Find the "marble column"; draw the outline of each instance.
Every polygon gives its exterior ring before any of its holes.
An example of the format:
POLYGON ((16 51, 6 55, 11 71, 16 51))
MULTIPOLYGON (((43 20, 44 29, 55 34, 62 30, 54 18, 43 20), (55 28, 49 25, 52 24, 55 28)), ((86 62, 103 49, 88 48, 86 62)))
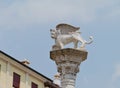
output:
POLYGON ((79 71, 80 68, 79 67, 81 62, 87 59, 87 56, 88 52, 86 51, 76 49, 70 48, 65 48, 67 49, 63 49, 50 51, 50 57, 54 62, 55 60, 56 66, 57 64, 57 69, 60 74, 61 80, 61 87, 64 88, 75 88, 75 86, 76 76, 79 71))

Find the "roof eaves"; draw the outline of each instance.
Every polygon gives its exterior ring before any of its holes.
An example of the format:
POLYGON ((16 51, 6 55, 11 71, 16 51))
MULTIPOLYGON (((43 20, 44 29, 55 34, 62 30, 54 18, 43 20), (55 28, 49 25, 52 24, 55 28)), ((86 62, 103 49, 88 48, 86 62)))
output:
POLYGON ((54 81, 40 73, 32 68, 22 63, 18 60, 7 54, 0 50, 0 54, 1 53, 15 61, 20 64, 29 69, 33 71, 39 75, 47 79, 52 82, 54 81))

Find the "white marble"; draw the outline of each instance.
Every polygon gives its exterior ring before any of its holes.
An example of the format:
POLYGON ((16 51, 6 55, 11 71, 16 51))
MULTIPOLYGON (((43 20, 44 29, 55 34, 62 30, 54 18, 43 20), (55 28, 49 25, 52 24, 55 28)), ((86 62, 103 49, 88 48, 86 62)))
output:
POLYGON ((73 42, 75 50, 76 49, 83 49, 84 51, 86 44, 89 44, 93 42, 93 37, 91 36, 88 38, 91 40, 87 41, 85 40, 81 37, 80 33, 81 35, 81 32, 79 32, 79 28, 78 27, 74 27, 70 25, 66 24, 60 24, 56 26, 56 29, 52 29, 50 30, 51 34, 51 36, 55 41, 55 45, 52 46, 52 50, 56 50, 63 49, 65 45, 73 42), (81 45, 79 48, 78 45, 79 41, 81 44, 81 45))
POLYGON ((50 58, 55 61, 56 65, 57 65, 57 69, 60 74, 61 80, 61 87, 64 88, 75 88, 76 77, 78 72, 79 72, 79 67, 82 61, 86 60, 87 56, 87 51, 83 51, 75 49, 69 48, 65 48, 67 49, 55 50, 50 52, 50 58))

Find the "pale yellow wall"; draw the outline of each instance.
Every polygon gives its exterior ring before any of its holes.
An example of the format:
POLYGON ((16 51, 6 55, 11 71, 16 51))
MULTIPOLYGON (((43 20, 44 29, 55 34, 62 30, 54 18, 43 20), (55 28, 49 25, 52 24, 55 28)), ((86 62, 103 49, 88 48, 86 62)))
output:
POLYGON ((31 85, 31 81, 32 82, 36 83, 39 87, 37 88, 44 88, 44 85, 42 81, 41 83, 41 81, 37 79, 32 76, 29 76, 29 85, 31 85))
POLYGON ((13 66, 12 65, 11 73, 11 77, 12 79, 10 80, 13 80, 13 72, 14 72, 20 75, 20 88, 25 88, 25 82, 26 84, 25 76, 25 72, 21 70, 20 69, 13 66))
POLYGON ((0 59, 1 70, 0 68, 1 71, 0 72, 0 88, 6 88, 6 63, 0 59))
POLYGON ((48 80, 44 78, 34 72, 20 64, 11 59, 11 60, 7 58, 3 57, 5 58, 2 57, 1 59, 1 53, 0 55, 0 67, 1 65, 0 70, 0 88, 13 88, 12 86, 13 82, 12 84, 13 80, 13 72, 14 72, 20 75, 20 81, 21 79, 20 84, 20 88, 31 88, 31 82, 33 82, 37 84, 38 86, 38 88, 44 88, 44 81, 42 80, 48 80), (7 60, 9 61, 6 61, 7 60))

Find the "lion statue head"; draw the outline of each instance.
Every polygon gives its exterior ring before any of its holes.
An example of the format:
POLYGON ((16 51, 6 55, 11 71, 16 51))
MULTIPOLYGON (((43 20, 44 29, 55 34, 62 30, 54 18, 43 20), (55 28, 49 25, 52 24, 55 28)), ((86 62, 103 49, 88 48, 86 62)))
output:
POLYGON ((50 29, 51 34, 51 38, 56 39, 59 34, 60 36, 60 32, 56 30, 52 29, 50 29))

